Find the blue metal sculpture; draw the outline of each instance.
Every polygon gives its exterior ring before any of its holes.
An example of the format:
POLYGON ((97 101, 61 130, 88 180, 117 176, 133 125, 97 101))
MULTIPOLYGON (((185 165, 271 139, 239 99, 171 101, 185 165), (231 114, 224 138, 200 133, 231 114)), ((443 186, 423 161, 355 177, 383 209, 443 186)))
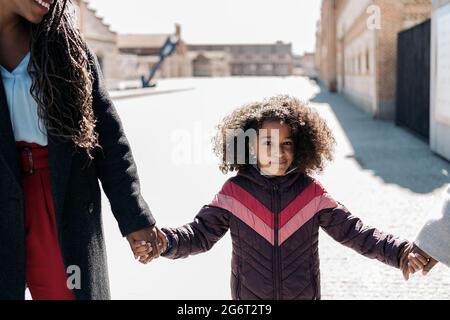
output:
POLYGON ((152 78, 153 79, 156 73, 160 68, 165 59, 170 56, 174 53, 179 42, 179 40, 177 36, 171 35, 166 40, 164 44, 161 48, 159 52, 159 61, 155 64, 154 64, 150 70, 149 76, 147 79, 143 76, 141 77, 142 85, 144 88, 157 86, 155 85, 157 84, 153 83, 152 82, 152 78))

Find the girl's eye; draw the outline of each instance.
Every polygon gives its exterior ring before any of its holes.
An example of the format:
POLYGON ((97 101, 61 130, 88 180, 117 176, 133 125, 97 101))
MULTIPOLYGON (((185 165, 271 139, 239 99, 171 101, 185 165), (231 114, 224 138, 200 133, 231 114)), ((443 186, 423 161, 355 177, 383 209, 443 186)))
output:
POLYGON ((270 146, 271 145, 271 141, 266 141, 262 143, 265 145, 270 146))
POLYGON ((286 141, 288 142, 283 143, 288 146, 292 146, 293 144, 293 142, 291 141, 286 141))

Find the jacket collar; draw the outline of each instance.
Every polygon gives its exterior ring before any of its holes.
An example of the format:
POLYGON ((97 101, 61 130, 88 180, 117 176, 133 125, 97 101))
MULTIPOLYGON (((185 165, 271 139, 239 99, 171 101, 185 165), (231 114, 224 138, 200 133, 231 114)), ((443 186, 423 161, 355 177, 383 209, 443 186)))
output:
POLYGON ((275 186, 279 187, 281 189, 286 189, 292 186, 299 179, 305 175, 297 170, 298 169, 293 170, 289 170, 284 176, 274 177, 269 177, 262 174, 257 166, 247 166, 247 168, 239 171, 237 176, 241 176, 259 185, 265 189, 271 188, 275 186))

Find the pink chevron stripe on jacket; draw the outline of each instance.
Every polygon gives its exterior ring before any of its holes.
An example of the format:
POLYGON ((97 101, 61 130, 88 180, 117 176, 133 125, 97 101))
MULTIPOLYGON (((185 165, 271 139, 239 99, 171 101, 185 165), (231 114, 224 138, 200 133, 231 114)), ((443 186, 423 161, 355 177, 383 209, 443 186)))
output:
MULTIPOLYGON (((266 207, 251 194, 233 182, 227 182, 216 196, 210 205, 222 208, 228 211, 245 223, 271 244, 274 245, 274 213, 266 207)), ((279 214, 279 229, 278 233, 279 237, 279 245, 281 245, 307 222, 317 213, 324 209, 329 209, 337 207, 337 203, 327 194, 319 183, 314 181, 302 192, 285 208, 279 214)))

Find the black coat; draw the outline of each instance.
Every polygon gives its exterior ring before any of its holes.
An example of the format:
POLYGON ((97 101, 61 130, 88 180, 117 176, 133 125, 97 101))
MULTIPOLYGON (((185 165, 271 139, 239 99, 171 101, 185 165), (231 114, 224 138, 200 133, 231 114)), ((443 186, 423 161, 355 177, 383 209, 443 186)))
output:
MULTIPOLYGON (((155 224, 154 219, 140 192, 140 186, 136 166, 119 118, 106 90, 97 60, 91 55, 94 79, 93 94, 93 107, 97 122, 96 130, 99 135, 99 143, 101 147, 95 150, 94 160, 89 162, 86 153, 75 148, 73 143, 61 141, 50 135, 48 145, 52 192, 56 216, 59 241, 66 268, 70 266, 79 266, 81 273, 81 288, 73 290, 77 299, 110 299, 106 255, 101 216, 101 196, 99 180, 110 202, 112 210, 123 236, 155 224)), ((0 76, 0 299, 24 299, 25 283, 25 258, 24 198, 21 174, 3 83, 0 76)))

